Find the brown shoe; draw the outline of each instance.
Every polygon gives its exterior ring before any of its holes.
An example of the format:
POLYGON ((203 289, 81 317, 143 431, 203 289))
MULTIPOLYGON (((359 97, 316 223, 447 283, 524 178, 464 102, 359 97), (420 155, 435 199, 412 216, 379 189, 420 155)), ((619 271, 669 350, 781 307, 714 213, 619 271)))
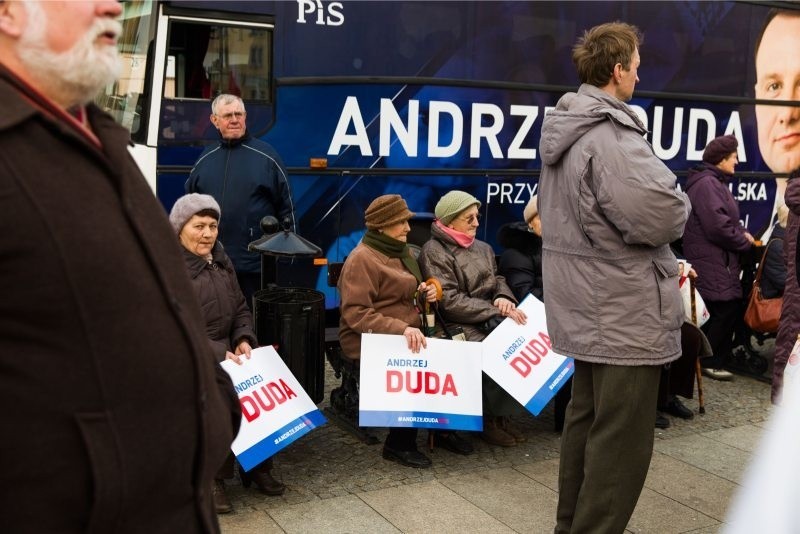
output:
POLYGON ((284 484, 274 478, 271 473, 272 467, 272 462, 269 460, 253 468, 249 473, 240 468, 240 476, 243 486, 247 488, 254 482, 260 492, 272 496, 278 496, 283 494, 286 488, 284 484))
POLYGON ((480 435, 483 440, 490 444, 506 447, 515 446, 517 443, 513 436, 509 434, 500 427, 497 422, 499 418, 491 417, 484 417, 484 427, 480 435))
POLYGON ((213 484, 212 493, 216 514, 224 514, 232 512, 232 506, 226 495, 224 485, 224 481, 220 479, 215 479, 213 484))
POLYGON ((527 437, 516 427, 513 425, 508 417, 501 417, 500 420, 499 425, 502 430, 513 437, 516 443, 523 443, 527 441, 527 437))

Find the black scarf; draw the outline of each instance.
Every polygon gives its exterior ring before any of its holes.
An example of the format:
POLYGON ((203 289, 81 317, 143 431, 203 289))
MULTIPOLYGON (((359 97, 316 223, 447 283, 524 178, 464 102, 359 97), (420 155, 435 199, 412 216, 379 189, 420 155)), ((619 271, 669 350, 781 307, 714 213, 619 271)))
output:
POLYGON ((391 258, 399 258, 408 271, 415 276, 418 282, 422 282, 422 275, 418 264, 411 254, 407 243, 392 238, 375 230, 368 230, 362 240, 364 244, 391 258))

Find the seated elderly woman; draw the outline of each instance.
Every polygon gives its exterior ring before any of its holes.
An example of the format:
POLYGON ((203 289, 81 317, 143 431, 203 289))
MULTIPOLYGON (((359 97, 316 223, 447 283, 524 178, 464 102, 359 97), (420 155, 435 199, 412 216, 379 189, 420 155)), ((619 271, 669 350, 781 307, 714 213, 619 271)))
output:
MULTIPOLYGON (((420 293, 429 302, 436 301, 436 286, 423 282, 419 267, 407 244, 407 235, 410 231, 409 220, 414 214, 410 212, 404 199, 399 195, 384 195, 374 199, 365 212, 366 234, 346 260, 339 278, 338 287, 341 295, 340 342, 344 354, 350 359, 359 359, 361 352, 361 334, 367 332, 406 336, 409 350, 417 352, 428 345, 420 328, 421 318, 415 304, 415 294, 420 293)), ((431 460, 417 449, 417 428, 390 428, 382 453, 384 458, 411 467, 426 468, 431 466, 431 460)), ((458 443, 463 453, 472 452, 471 447, 465 452, 469 444, 458 443)), ((448 433, 449 443, 458 440, 454 432, 448 433)))
MULTIPOLYGON (((436 219, 431 226, 431 238, 423 247, 419 259, 424 277, 436 277, 441 283, 443 294, 440 309, 449 327, 461 327, 468 341, 482 341, 492 327, 508 316, 519 324, 526 324, 526 315, 516 308, 516 298, 502 276, 497 275, 494 250, 488 244, 476 239, 481 202, 466 192, 455 190, 449 192, 440 199, 435 208, 436 219)), ((503 446, 513 446, 526 440, 523 434, 510 423, 508 416, 520 411, 520 405, 484 373, 483 378, 483 400, 484 428, 481 436, 487 443, 503 446)))
MULTIPOLYGON (((257 345, 250 312, 240 288, 231 261, 217 240, 220 209, 218 204, 212 196, 194 193, 179 198, 170 212, 169 219, 178 236, 190 278, 206 322, 206 333, 213 352, 218 361, 229 359, 240 363, 239 357, 250 357, 251 348, 257 345)), ((273 463, 270 458, 247 473, 240 466, 239 473, 246 488, 253 481, 261 492, 270 495, 281 495, 285 490, 285 486, 271 475, 273 463)), ((234 458, 231 453, 225 463, 216 475, 213 496, 217 513, 229 513, 232 507, 225 493, 224 479, 233 477, 234 458)))

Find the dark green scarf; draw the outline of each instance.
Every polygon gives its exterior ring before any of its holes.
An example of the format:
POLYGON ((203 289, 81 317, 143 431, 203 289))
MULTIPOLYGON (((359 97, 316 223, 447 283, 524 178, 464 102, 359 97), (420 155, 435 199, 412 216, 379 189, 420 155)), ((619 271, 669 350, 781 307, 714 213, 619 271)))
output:
POLYGON ((391 258, 399 258, 408 271, 415 276, 418 282, 422 282, 422 275, 418 264, 411 254, 407 243, 392 238, 375 230, 368 230, 362 240, 364 244, 391 258))

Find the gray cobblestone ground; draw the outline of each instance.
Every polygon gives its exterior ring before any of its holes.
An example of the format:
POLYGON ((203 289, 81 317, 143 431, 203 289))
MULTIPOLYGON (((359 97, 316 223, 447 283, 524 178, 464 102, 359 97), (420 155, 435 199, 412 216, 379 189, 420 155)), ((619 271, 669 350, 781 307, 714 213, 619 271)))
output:
MULTIPOLYGON (((288 505, 434 480, 442 480, 453 476, 520 465, 559 457, 559 435, 553 431, 553 407, 549 405, 537 419, 524 412, 514 420, 528 437, 528 442, 511 448, 490 446, 473 435, 476 453, 466 457, 453 454, 438 448, 432 453, 433 469, 412 470, 381 459, 381 445, 367 445, 331 421, 302 438, 276 456, 276 474, 287 486, 287 492, 281 497, 266 497, 255 491, 242 489, 237 480, 228 480, 229 496, 237 509, 269 510, 288 505)), ((665 430, 655 430, 656 440, 670 439, 689 434, 760 423, 767 419, 771 410, 769 402, 769 384, 744 376, 737 376, 733 382, 720 382, 704 379, 706 413, 688 421, 671 418, 672 426, 665 430)), ((326 396, 319 408, 328 406, 329 390, 338 383, 329 367, 326 376, 326 396)), ((684 401, 686 405, 697 413, 698 403, 696 399, 684 401)), ((422 448, 426 433, 421 430, 419 442, 422 448)), ((382 441, 385 429, 376 433, 382 441)))

